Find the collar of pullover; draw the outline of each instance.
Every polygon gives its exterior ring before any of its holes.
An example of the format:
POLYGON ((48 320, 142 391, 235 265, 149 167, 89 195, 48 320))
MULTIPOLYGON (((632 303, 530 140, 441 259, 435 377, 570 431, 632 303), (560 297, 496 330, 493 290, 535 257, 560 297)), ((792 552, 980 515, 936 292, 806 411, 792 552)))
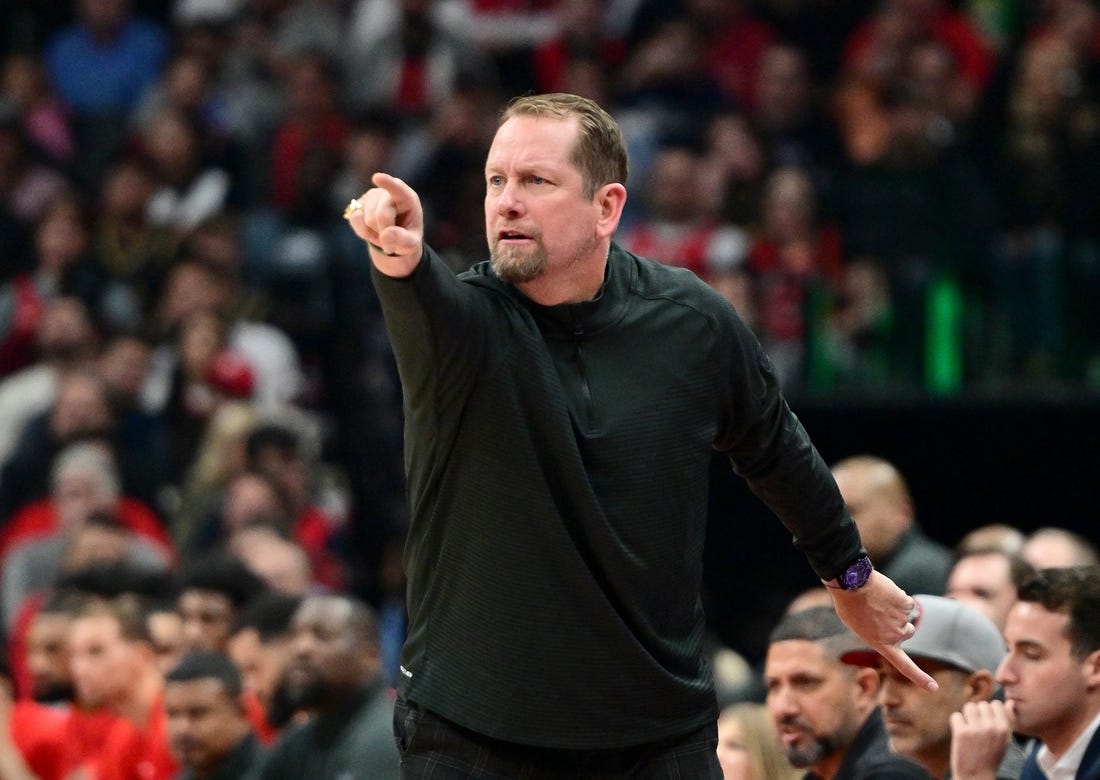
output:
POLYGON ((548 335, 570 338, 599 331, 619 321, 626 312, 627 295, 634 269, 629 257, 623 250, 613 244, 609 255, 603 284, 594 298, 588 301, 545 306, 536 303, 525 296, 517 288, 508 285, 509 293, 525 307, 548 335))

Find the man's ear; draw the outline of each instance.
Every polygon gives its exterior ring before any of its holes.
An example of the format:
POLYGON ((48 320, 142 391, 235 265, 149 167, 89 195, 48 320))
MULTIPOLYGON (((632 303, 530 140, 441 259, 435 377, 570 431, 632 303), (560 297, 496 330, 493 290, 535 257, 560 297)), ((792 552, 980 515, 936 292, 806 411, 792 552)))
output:
POLYGON ((617 229, 625 206, 627 195, 625 187, 620 183, 609 183, 600 188, 596 194, 596 201, 600 208, 597 226, 597 234, 601 237, 608 237, 613 235, 617 229))
POLYGON ((1100 649, 1096 649, 1087 655, 1082 664, 1082 669, 1085 680, 1086 690, 1091 692, 1100 689, 1100 649))
POLYGON ((991 672, 983 669, 974 672, 969 675, 965 682, 967 693, 967 701, 987 701, 991 699, 996 687, 996 683, 991 672))
POLYGON ((858 698, 861 704, 866 704, 869 706, 873 706, 877 704, 877 697, 880 686, 880 677, 879 673, 876 669, 868 667, 859 667, 856 671, 854 679, 858 689, 858 698))

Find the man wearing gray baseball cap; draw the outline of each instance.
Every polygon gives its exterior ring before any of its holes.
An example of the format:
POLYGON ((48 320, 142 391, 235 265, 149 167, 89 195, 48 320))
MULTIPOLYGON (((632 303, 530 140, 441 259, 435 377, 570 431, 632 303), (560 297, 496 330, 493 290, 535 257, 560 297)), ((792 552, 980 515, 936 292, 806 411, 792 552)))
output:
POLYGON ((881 680, 878 698, 892 750, 922 764, 934 777, 967 780, 982 778, 1018 780, 1025 757, 1001 718, 987 717, 1004 704, 993 699, 997 689, 994 675, 1006 653, 1005 641, 994 623, 972 606, 956 600, 930 595, 914 596, 919 612, 915 634, 901 645, 919 667, 937 680, 940 689, 932 693, 910 684, 870 649, 852 650, 841 657, 846 664, 879 668, 881 680), (958 730, 953 732, 952 713, 958 713, 958 730))

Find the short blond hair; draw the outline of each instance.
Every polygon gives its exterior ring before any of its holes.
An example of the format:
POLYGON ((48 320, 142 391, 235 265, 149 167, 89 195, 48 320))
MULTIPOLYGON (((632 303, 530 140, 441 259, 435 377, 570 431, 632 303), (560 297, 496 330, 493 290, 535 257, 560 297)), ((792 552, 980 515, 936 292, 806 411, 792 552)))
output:
POLYGON ((601 186, 611 183, 625 183, 628 175, 628 158, 621 128, 611 115, 592 100, 567 93, 549 93, 521 96, 513 99, 501 114, 500 125, 515 116, 550 117, 564 119, 576 117, 579 124, 579 134, 570 159, 581 173, 585 197, 592 198, 601 186))

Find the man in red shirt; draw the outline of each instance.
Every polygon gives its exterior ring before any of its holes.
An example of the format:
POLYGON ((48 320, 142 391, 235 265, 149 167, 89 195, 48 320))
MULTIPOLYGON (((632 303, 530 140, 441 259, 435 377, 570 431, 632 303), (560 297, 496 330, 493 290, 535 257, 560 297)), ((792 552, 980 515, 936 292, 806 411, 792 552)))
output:
POLYGON ((85 702, 106 704, 119 716, 89 768, 94 780, 168 780, 176 775, 178 766, 169 748, 163 697, 164 679, 156 664, 156 657, 148 636, 143 605, 138 597, 123 595, 113 599, 92 601, 81 610, 74 621, 71 636, 71 659, 74 684, 79 698, 85 702))

